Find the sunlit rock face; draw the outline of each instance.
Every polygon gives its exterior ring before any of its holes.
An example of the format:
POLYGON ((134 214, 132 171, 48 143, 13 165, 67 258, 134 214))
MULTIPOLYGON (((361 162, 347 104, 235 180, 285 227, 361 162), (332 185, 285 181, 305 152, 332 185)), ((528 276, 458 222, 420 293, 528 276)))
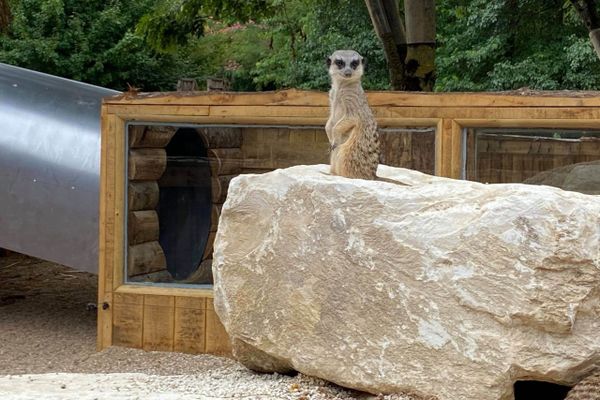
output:
POLYGON ((512 400, 514 381, 527 379, 573 384, 600 363, 600 198, 544 186, 516 184, 489 185, 434 177, 409 170, 380 166, 378 175, 402 181, 410 186, 329 176, 327 165, 294 167, 259 175, 244 175, 232 180, 220 220, 213 265, 216 310, 232 339, 236 356, 248 367, 260 371, 297 371, 371 393, 411 392, 447 400, 512 400))

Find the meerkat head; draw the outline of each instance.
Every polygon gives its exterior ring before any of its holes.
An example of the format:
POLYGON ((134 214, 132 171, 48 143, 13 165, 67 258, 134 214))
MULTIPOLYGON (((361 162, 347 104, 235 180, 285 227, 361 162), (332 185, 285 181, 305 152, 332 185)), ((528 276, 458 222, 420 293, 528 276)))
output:
POLYGON ((345 83, 360 81, 363 74, 364 61, 362 56, 357 52, 353 50, 337 50, 332 55, 327 58, 327 63, 329 70, 329 74, 334 82, 345 83))

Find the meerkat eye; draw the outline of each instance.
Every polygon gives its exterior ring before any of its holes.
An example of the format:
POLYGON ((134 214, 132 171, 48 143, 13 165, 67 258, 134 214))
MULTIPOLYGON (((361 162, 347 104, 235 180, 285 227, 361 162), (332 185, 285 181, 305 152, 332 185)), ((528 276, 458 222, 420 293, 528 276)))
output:
POLYGON ((335 62, 336 66, 341 69, 342 68, 345 66, 345 62, 343 60, 337 59, 335 62))
POLYGON ((361 63, 357 60, 353 60, 350 65, 352 69, 356 69, 359 65, 361 63))

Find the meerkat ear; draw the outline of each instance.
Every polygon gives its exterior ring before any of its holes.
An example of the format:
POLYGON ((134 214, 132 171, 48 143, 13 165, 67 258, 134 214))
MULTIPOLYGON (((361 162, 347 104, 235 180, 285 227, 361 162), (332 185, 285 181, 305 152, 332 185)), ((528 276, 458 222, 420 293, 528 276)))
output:
POLYGON ((326 60, 327 67, 330 67, 332 62, 331 58, 332 57, 328 56, 327 55, 326 60))
POLYGON ((361 63, 364 69, 366 66, 366 59, 363 57, 361 57, 361 63))

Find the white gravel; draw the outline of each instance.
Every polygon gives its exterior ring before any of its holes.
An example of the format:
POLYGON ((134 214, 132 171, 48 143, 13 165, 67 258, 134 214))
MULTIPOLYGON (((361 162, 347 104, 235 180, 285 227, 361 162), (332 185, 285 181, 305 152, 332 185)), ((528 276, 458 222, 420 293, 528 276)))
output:
POLYGON ((376 396, 345 389, 324 381, 299 374, 293 377, 274 374, 256 374, 231 359, 204 354, 193 355, 180 353, 148 352, 142 350, 113 347, 100 352, 96 352, 96 314, 86 306, 96 301, 97 276, 72 270, 63 266, 13 253, 5 257, 0 256, 0 400, 86 400, 141 399, 145 400, 232 399, 341 400, 351 399, 412 400, 417 398, 397 395, 376 396))

